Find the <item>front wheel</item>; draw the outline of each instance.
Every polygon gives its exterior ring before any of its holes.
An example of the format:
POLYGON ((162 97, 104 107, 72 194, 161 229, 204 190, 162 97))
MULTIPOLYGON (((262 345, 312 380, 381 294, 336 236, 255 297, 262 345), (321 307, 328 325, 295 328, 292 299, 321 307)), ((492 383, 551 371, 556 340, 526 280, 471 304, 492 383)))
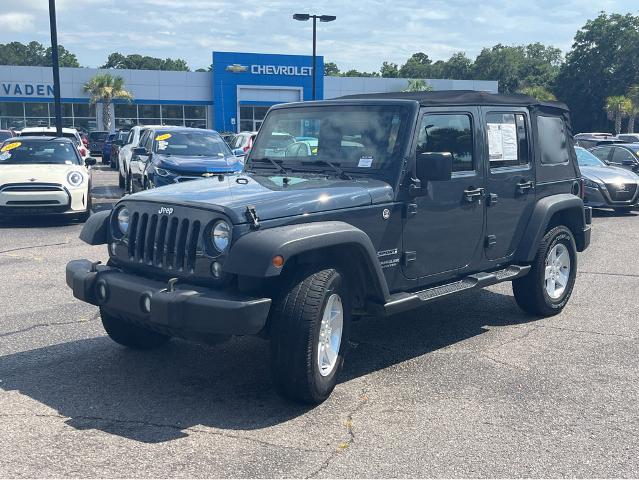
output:
POLYGON ((335 387, 339 373, 343 365, 343 357, 347 345, 350 322, 350 303, 344 277, 335 269, 330 268, 304 275, 289 288, 284 295, 275 302, 271 324, 271 365, 273 377, 276 388, 281 395, 292 400, 308 403, 320 403, 328 397, 335 387))
POLYGON ((529 313, 544 316, 552 316, 561 312, 569 300, 575 283, 577 268, 577 259, 575 242, 571 230, 564 226, 557 226, 546 233, 541 242, 531 269, 527 275, 512 282, 515 299, 520 308, 529 313))
POLYGON ((112 340, 119 344, 132 349, 139 350, 147 350, 159 347, 169 341, 170 337, 135 324, 112 314, 101 308, 100 313, 104 329, 112 340))

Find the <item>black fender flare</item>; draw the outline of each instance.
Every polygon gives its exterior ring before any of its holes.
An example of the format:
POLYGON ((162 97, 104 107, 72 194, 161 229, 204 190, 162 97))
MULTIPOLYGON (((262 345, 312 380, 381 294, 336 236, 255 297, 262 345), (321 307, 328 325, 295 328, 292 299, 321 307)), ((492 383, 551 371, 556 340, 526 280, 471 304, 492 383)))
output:
POLYGON ((536 204, 533 213, 525 231, 515 257, 520 261, 531 262, 534 260, 539 244, 542 239, 553 216, 562 211, 571 211, 570 223, 566 226, 570 227, 574 235, 579 252, 583 250, 587 247, 586 233, 590 228, 586 221, 584 205, 582 199, 572 194, 565 193, 552 195, 539 199, 536 204))
POLYGON ((367 277, 372 283, 373 290, 369 294, 380 301, 386 301, 390 296, 387 283, 378 260, 376 251, 368 235, 361 230, 347 223, 338 221, 326 221, 284 226, 250 232, 239 238, 232 246, 223 267, 224 271, 237 275, 262 278, 278 276, 283 270, 272 265, 272 257, 280 255, 286 260, 301 254, 329 247, 350 246, 357 248, 366 260, 367 277))
POLYGON ((93 214, 87 219, 81 231, 79 238, 86 243, 90 245, 102 245, 108 243, 109 225, 110 217, 112 210, 105 210, 93 214))

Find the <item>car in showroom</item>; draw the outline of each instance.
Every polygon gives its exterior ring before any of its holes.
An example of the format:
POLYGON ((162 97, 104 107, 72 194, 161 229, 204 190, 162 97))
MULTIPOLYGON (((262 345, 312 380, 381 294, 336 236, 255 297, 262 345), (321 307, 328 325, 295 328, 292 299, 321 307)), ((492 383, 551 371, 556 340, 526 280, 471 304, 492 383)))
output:
MULTIPOLYGON (((67 263, 66 282, 76 298, 99 307, 103 326, 112 340, 133 349, 156 349, 174 337, 217 343, 234 335, 257 335, 270 340, 270 364, 274 387, 284 397, 313 404, 326 400, 336 386, 343 363, 353 319, 404 313, 436 300, 503 282, 512 282, 515 302, 535 318, 556 315, 567 305, 575 284, 578 254, 590 245, 592 209, 583 205, 580 174, 570 133, 570 116, 566 105, 531 98, 466 91, 434 91, 360 95, 325 101, 281 104, 269 109, 241 173, 175 184, 123 197, 112 210, 96 213, 83 228, 80 238, 90 245, 104 245, 110 259, 105 266, 84 258, 67 263), (287 156, 272 150, 282 135, 318 138, 317 150, 300 149, 287 156)), ((157 143, 163 134, 159 128, 152 137, 157 143)), ((155 155, 155 143, 144 147, 155 155)))
MULTIPOLYGON (((75 128, 63 127, 62 130, 62 136, 73 140, 79 152, 83 159, 86 159, 90 156, 88 148, 84 144, 81 135, 75 128)), ((18 136, 57 136, 57 131, 56 127, 27 127, 22 129, 18 136)))
MULTIPOLYGON (((89 132, 88 137, 89 148, 90 154, 94 155, 97 154, 101 155, 104 142, 106 141, 110 132, 104 131, 95 130, 89 132)), ((103 157, 102 163, 106 163, 103 157)))
POLYGON ((91 214, 92 201, 91 194, 91 175, 90 168, 96 161, 93 157, 82 158, 73 139, 50 136, 21 136, 3 142, 0 146, 0 217, 51 214, 69 216, 82 221, 86 220, 91 214))
POLYGON ((627 143, 621 144, 613 144, 601 146, 590 149, 591 153, 601 160, 612 165, 624 168, 639 174, 639 144, 627 143))
POLYGON ((167 127, 147 128, 142 134, 139 146, 133 149, 130 171, 126 184, 128 193, 204 178, 240 172, 243 168, 244 153, 240 150, 236 156, 217 132, 210 130, 185 127, 167 127))
POLYGON ((628 170, 602 160, 589 151, 581 147, 575 147, 576 154, 584 185, 584 200, 585 204, 594 208, 610 208, 622 212, 629 211, 637 207, 639 200, 639 176, 628 170))

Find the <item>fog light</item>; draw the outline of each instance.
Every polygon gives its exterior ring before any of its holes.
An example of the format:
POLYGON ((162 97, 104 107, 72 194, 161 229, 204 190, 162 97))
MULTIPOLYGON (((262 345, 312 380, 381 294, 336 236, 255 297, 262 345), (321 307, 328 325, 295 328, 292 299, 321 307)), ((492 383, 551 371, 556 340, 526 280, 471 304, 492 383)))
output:
POLYGON ((106 300, 107 296, 107 287, 105 282, 103 281, 99 281, 96 286, 96 297, 98 301, 98 302, 102 303, 106 300))
POLYGON ((151 298, 149 294, 144 294, 141 299, 141 308, 144 313, 150 313, 151 309, 151 298))
POLYGON ((216 278, 221 278, 222 274, 222 266, 220 262, 214 261, 211 265, 211 274, 216 278))

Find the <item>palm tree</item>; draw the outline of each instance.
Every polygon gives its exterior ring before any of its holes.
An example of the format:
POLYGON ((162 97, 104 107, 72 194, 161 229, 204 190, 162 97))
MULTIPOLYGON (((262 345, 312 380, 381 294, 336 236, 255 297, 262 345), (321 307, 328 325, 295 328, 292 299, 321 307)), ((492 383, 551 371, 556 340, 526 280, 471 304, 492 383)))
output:
POLYGON ((90 94, 90 103, 94 104, 100 101, 103 105, 103 126, 105 130, 110 130, 111 123, 110 106, 112 100, 118 98, 130 101, 134 98, 130 92, 124 89, 124 79, 119 76, 113 76, 108 73, 104 73, 96 75, 84 84, 84 91, 90 94))
POLYGON ((420 79, 409 79, 407 87, 403 92, 411 92, 432 91, 433 87, 424 80, 420 79))
POLYGON ((556 101, 556 98, 554 94, 545 88, 541 86, 528 86, 520 89, 518 93, 532 97, 539 101, 556 101))
POLYGON ((615 124, 615 133, 618 135, 621 131, 622 119, 628 115, 632 108, 631 100, 624 96, 611 96, 606 99, 605 109, 610 120, 614 120, 615 124))
POLYGON ((631 106, 629 114, 628 127, 628 133, 634 133, 634 127, 635 119, 639 114, 639 84, 635 84, 630 87, 628 91, 627 96, 631 103, 631 106))

